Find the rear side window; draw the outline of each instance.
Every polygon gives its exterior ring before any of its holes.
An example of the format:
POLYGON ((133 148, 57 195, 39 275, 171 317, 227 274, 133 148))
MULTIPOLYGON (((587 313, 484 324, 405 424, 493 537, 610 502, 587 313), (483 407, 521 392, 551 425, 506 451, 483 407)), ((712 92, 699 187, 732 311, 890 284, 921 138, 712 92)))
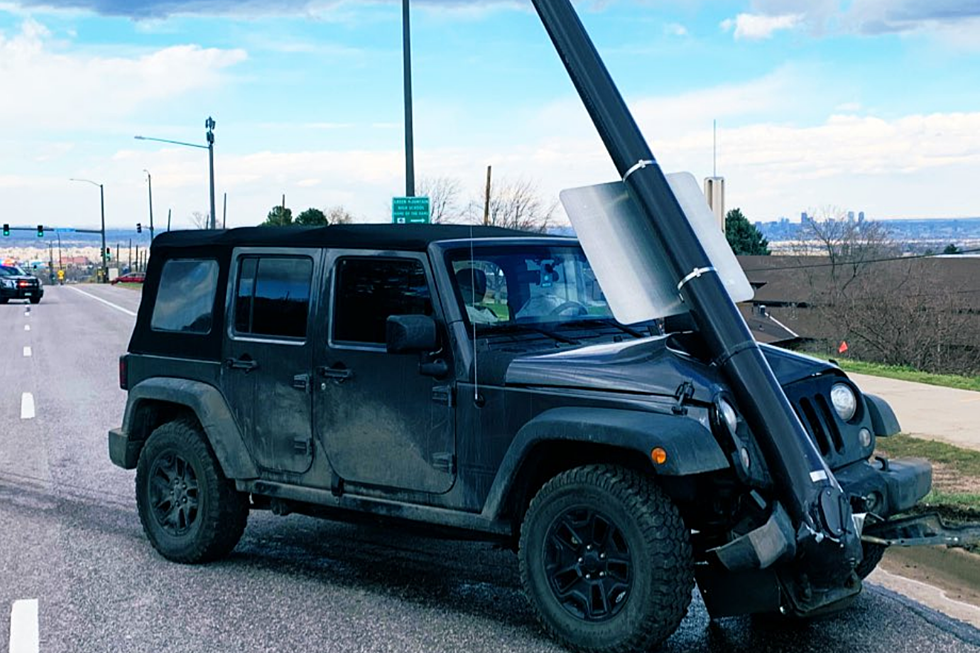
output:
POLYGON ((161 273, 158 292, 151 320, 151 329, 157 331, 197 334, 208 334, 212 326, 212 313, 218 278, 218 263, 214 260, 182 260, 176 259, 165 262, 161 273))
POLYGON ((306 338, 313 262, 309 257, 270 257, 244 257, 240 259, 235 309, 235 331, 239 334, 291 338, 306 338))
POLYGON ((420 261, 412 259, 397 260, 387 259, 341 259, 336 268, 335 301, 333 315, 333 340, 357 343, 384 344, 385 340, 386 321, 389 316, 415 314, 431 315, 433 311, 424 269, 420 261))

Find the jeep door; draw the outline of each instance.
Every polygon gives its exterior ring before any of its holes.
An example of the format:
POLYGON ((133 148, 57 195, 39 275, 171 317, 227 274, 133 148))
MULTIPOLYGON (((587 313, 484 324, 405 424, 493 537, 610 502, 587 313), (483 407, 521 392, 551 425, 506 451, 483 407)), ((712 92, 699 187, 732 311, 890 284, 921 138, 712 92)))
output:
POLYGON ((312 339, 309 334, 311 291, 319 270, 320 250, 238 248, 233 255, 229 287, 227 330, 223 352, 222 387, 255 462, 264 469, 279 472, 301 473, 309 469, 312 459, 311 391, 309 383, 313 357, 312 339))
POLYGON ((316 351, 314 382, 314 415, 317 437, 327 452, 332 468, 345 482, 442 494, 452 487, 455 476, 455 443, 450 381, 420 374, 418 354, 388 355, 385 344, 385 322, 390 315, 423 314, 435 316, 440 313, 427 258, 422 254, 405 254, 335 251, 327 254, 331 295, 328 313, 329 340, 316 351))

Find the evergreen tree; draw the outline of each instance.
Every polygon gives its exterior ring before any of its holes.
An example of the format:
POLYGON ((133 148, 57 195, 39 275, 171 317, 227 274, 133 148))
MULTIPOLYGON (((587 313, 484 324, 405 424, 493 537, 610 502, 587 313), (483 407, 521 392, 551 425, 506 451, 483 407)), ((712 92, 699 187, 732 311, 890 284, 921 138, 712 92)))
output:
POLYGON ((291 209, 276 205, 269 212, 265 221, 259 226, 290 226, 293 222, 291 209))
POLYGON ((301 212, 297 217, 294 224, 302 226, 327 226, 329 223, 327 217, 323 211, 319 209, 311 207, 301 212))
POLYGON ((767 241, 755 226, 748 221, 738 207, 729 211, 726 216, 725 229, 726 238, 736 255, 770 255, 767 241))

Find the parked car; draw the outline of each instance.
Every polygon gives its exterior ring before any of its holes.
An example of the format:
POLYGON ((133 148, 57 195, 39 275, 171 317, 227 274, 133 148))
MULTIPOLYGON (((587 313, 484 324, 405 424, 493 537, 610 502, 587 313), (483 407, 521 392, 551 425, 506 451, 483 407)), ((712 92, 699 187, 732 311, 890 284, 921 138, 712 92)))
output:
MULTIPOLYGON (((148 540, 166 559, 197 564, 222 557, 239 542, 251 509, 353 520, 427 523, 433 530, 505 543, 517 550, 523 587, 549 633, 579 651, 642 650, 670 636, 686 613, 695 579, 712 616, 778 611, 805 614, 819 601, 845 603, 878 562, 889 539, 868 540, 847 568, 830 570, 849 578, 845 595, 816 595, 806 573, 829 573, 818 560, 794 558, 792 528, 769 469, 774 453, 763 452, 724 376, 695 330, 662 331, 657 322, 625 325, 615 320, 578 241, 479 226, 351 225, 320 228, 258 228, 164 233, 155 239, 139 313, 127 354, 120 359, 120 386, 129 392, 122 426, 108 433, 110 459, 120 468, 135 469, 138 512, 148 540)), ((931 489, 931 468, 924 460, 872 460, 876 438, 899 433, 899 424, 885 400, 862 393, 839 366, 765 345, 762 350, 805 430, 867 528, 909 509, 931 489)))
POLYGON ((111 280, 111 284, 124 283, 144 283, 145 277, 145 272, 131 272, 117 277, 116 279, 111 280))
POLYGON ((43 286, 39 278, 22 270, 16 266, 0 265, 0 304, 5 304, 11 299, 25 299, 34 304, 38 304, 42 299, 44 292, 43 286))

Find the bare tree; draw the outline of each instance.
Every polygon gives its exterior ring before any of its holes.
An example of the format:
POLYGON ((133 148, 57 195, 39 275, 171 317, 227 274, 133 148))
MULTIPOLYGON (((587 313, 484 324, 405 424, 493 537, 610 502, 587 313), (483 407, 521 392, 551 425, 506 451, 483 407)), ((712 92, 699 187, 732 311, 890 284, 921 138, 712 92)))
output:
POLYGON ((201 212, 195 211, 191 213, 190 220, 193 228, 198 229, 210 229, 210 216, 201 212))
POLYGON ((430 197, 430 222, 434 224, 443 224, 459 222, 463 222, 463 211, 460 206, 461 182, 456 178, 442 176, 438 177, 422 177, 418 184, 418 195, 430 197))
MULTIPOLYGON (((514 180, 504 180, 491 187, 488 215, 488 225, 535 232, 545 232, 553 219, 558 206, 557 199, 549 202, 542 198, 534 182, 525 178, 514 180)), ((481 198, 470 203, 470 220, 482 222, 484 200, 481 198)))
POLYGON ((355 216, 348 211, 341 205, 336 205, 328 210, 326 214, 328 225, 349 224, 355 222, 355 216))

